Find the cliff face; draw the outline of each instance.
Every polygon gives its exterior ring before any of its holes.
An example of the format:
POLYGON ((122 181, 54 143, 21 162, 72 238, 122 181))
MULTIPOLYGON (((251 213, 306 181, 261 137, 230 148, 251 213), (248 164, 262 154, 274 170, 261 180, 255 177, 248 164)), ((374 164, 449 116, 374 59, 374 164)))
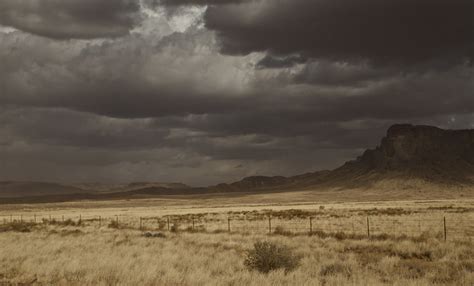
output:
POLYGON ((356 163, 361 163, 372 169, 381 170, 396 170, 404 168, 419 167, 425 165, 435 165, 448 167, 452 164, 456 163, 461 164, 474 164, 474 130, 445 130, 429 126, 395 125, 387 130, 387 135, 382 140, 380 146, 373 150, 368 150, 360 157, 356 161, 356 163))
POLYGON ((446 130, 429 126, 395 125, 389 128, 385 137, 381 140, 381 144, 375 149, 365 151, 363 155, 339 168, 334 171, 334 181, 341 181, 352 182, 348 185, 373 185, 385 180, 397 181, 401 184, 405 181, 413 180, 439 186, 474 186, 474 130, 446 130))

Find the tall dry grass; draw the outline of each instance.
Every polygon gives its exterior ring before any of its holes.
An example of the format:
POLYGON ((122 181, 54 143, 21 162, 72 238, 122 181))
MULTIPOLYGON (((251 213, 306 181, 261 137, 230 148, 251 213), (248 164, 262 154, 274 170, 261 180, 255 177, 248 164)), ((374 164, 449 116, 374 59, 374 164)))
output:
POLYGON ((20 232, 10 229, 0 233, 0 285, 18 285, 22 283, 33 285, 261 285, 456 285, 474 285, 474 249, 472 241, 444 241, 434 238, 397 240, 387 239, 374 240, 364 239, 339 239, 334 237, 269 235, 258 234, 183 232, 166 232, 166 237, 145 237, 141 231, 92 226, 85 224, 81 226, 46 225, 29 226, 31 232, 20 232), (249 270, 244 263, 247 254, 256 241, 268 241, 285 246, 302 258, 297 268, 286 274, 284 269, 271 271, 267 274, 249 270))

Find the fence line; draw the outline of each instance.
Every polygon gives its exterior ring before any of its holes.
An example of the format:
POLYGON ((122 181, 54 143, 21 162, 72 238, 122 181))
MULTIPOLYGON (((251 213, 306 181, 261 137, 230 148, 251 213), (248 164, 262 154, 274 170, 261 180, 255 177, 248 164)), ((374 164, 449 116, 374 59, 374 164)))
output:
POLYGON ((285 218, 268 216, 264 219, 261 215, 258 219, 241 216, 229 216, 225 218, 204 218, 200 215, 149 217, 122 216, 116 215, 112 217, 72 215, 41 215, 33 214, 29 216, 19 215, 0 216, 0 224, 19 222, 76 225, 86 224, 100 227, 105 226, 104 222, 110 226, 144 230, 176 231, 180 230, 232 232, 237 233, 275 233, 284 232, 298 234, 313 234, 318 232, 333 233, 339 232, 368 237, 387 234, 400 236, 404 235, 409 236, 426 235, 439 236, 446 241, 450 238, 472 239, 474 235, 474 221, 470 214, 465 214, 461 217, 451 218, 445 216, 437 218, 409 218, 401 216, 391 218, 372 216, 355 216, 344 218, 322 218, 310 216, 305 218, 285 218))

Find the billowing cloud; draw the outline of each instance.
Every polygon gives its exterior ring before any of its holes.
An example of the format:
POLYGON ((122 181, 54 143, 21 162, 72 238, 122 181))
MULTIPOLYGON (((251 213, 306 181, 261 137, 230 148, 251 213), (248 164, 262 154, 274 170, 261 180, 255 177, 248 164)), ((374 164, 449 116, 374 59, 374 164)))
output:
POLYGON ((0 25, 8 26, 31 33, 47 37, 58 39, 63 39, 78 38, 85 39, 107 37, 116 37, 125 35, 139 23, 140 17, 140 4, 138 0, 116 0, 112 1, 96 0, 2 0, 0 3, 0 25))

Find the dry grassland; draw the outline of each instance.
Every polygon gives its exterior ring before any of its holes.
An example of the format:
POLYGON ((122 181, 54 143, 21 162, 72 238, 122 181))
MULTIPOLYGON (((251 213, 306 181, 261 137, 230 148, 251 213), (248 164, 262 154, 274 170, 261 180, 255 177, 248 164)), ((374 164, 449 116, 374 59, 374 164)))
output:
POLYGON ((397 285, 474 285, 473 201, 355 202, 351 203, 299 204, 214 205, 193 203, 189 204, 154 204, 149 201, 142 206, 137 202, 108 202, 100 206, 96 202, 90 203, 5 206, 1 207, 0 236, 0 285, 397 285), (301 259, 294 271, 274 270, 266 274, 247 268, 244 263, 248 253, 256 241, 269 241, 285 247, 301 259), (448 240, 444 241, 442 220, 446 216, 448 223, 448 240), (368 216, 371 221, 371 236, 367 237, 365 221, 368 216), (169 216, 176 229, 167 230, 166 220, 169 216), (231 217, 231 233, 227 232, 228 217, 231 217), (272 229, 269 235, 268 218, 271 214, 272 229), (313 223, 311 235, 308 224, 310 217, 313 223), (38 223, 31 222, 34 213, 38 223), (98 215, 102 219, 99 226, 98 215))

